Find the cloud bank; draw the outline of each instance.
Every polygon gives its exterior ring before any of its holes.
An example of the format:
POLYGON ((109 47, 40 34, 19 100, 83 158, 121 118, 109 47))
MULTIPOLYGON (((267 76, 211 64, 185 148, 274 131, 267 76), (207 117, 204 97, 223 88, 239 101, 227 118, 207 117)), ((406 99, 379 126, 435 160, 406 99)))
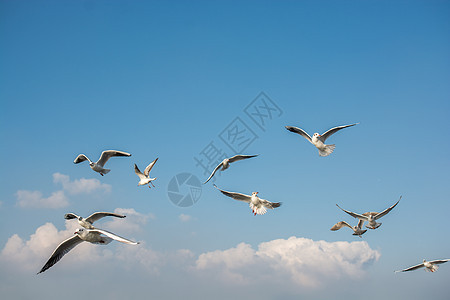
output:
POLYGON ((279 239, 261 243, 255 250, 249 244, 241 243, 234 248, 209 252, 201 254, 196 261, 196 269, 204 271, 219 280, 232 284, 246 285, 253 281, 262 283, 273 284, 274 278, 281 283, 287 281, 298 286, 316 288, 321 286, 324 281, 347 277, 357 279, 363 275, 365 268, 379 259, 381 253, 371 249, 365 241, 353 242, 336 242, 316 241, 305 238, 291 237, 287 239, 279 239))
MULTIPOLYGON (((47 272, 82 272, 83 268, 94 267, 97 271, 115 264, 115 268, 129 269, 153 276, 164 276, 170 273, 186 273, 192 282, 209 282, 209 284, 251 288, 276 285, 292 290, 302 291, 303 289, 316 290, 329 284, 333 284, 338 280, 363 280, 367 268, 379 259, 381 253, 370 248, 366 241, 350 242, 337 242, 315 241, 307 238, 291 237, 287 239, 278 239, 261 243, 255 248, 246 243, 241 243, 232 248, 207 252, 196 255, 188 249, 182 249, 170 252, 161 252, 153 250, 142 241, 140 245, 134 246, 120 244, 101 246, 83 243, 75 248, 47 272)), ((1 252, 0 259, 4 264, 12 264, 17 269, 28 272, 37 272, 60 243, 73 235, 78 223, 72 220, 66 220, 65 229, 59 231, 53 224, 47 223, 41 226, 27 239, 23 239, 16 234, 10 237, 1 252)), ((150 217, 138 213, 131 209, 116 209, 116 212, 128 214, 128 218, 110 221, 108 226, 114 227, 120 220, 124 223, 114 232, 121 235, 124 228, 138 230, 150 217), (141 217, 140 221, 128 221, 134 216, 141 217), (127 220, 131 225, 124 225, 127 220)), ((126 235, 127 239, 134 237, 126 235)))
POLYGON ((54 192, 48 197, 44 197, 41 191, 36 191, 20 190, 16 192, 17 205, 22 208, 47 208, 56 209, 68 206, 69 204, 69 199, 66 195, 66 192, 71 195, 84 194, 90 194, 96 192, 111 192, 111 185, 101 183, 98 179, 88 179, 82 178, 71 181, 69 176, 59 173, 53 173, 53 183, 62 185, 62 189, 54 192))

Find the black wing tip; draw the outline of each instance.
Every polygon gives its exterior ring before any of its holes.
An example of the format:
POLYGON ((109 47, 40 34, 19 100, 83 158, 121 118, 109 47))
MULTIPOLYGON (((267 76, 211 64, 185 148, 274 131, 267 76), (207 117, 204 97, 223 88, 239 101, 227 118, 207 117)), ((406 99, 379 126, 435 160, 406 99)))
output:
POLYGON ((64 218, 68 220, 77 218, 73 216, 73 213, 67 213, 69 214, 65 214, 64 217, 64 218))
POLYGON ((291 126, 285 126, 285 127, 288 131, 295 132, 294 128, 291 126))

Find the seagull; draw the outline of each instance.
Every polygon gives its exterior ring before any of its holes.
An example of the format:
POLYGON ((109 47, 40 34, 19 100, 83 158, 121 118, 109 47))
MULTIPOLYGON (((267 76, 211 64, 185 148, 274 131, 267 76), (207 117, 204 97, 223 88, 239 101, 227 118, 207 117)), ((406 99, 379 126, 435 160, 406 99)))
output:
POLYGON ((252 210, 254 215, 264 215, 267 211, 267 209, 273 209, 279 207, 283 203, 279 202, 272 202, 262 199, 257 196, 258 192, 253 192, 251 196, 239 193, 225 191, 220 189, 214 184, 215 189, 216 188, 223 193, 223 194, 236 200, 247 202, 252 210))
POLYGON ((381 212, 382 213, 372 212, 367 212, 361 215, 353 212, 348 211, 344 209, 343 209, 336 204, 339 208, 348 214, 360 220, 367 221, 368 225, 365 226, 370 229, 375 229, 379 227, 383 223, 377 223, 376 220, 379 219, 387 214, 398 204, 402 197, 401 195, 400 198, 395 204, 381 212))
POLYGON ((68 220, 73 219, 77 219, 79 224, 83 227, 87 229, 96 229, 93 225, 94 222, 102 218, 107 216, 111 216, 121 218, 125 218, 126 216, 114 213, 104 212, 95 212, 88 217, 84 218, 73 213, 69 213, 65 214, 64 218, 68 220))
POLYGON ((336 231, 346 226, 353 230, 355 232, 351 235, 360 236, 358 237, 362 238, 362 236, 367 230, 368 229, 363 230, 361 229, 364 222, 363 220, 359 220, 357 225, 356 226, 352 226, 347 223, 348 222, 342 221, 341 221, 335 224, 330 230, 335 231, 336 231))
POLYGON ((102 176, 103 176, 111 171, 108 169, 103 168, 106 163, 111 157, 118 156, 131 156, 131 154, 122 151, 112 150, 105 150, 107 151, 103 151, 98 161, 96 162, 92 162, 87 156, 83 154, 79 154, 74 161, 74 165, 84 161, 89 161, 89 166, 90 164, 91 169, 97 172, 102 176))
POLYGON ((423 258, 423 262, 420 264, 401 270, 395 271, 396 273, 399 272, 405 272, 415 270, 420 268, 425 267, 425 271, 429 272, 433 272, 437 271, 439 267, 438 264, 442 264, 448 262, 450 259, 436 260, 431 261, 427 261, 424 259, 423 258))
POLYGON ((209 177, 203 184, 206 184, 215 174, 219 168, 223 168, 220 170, 223 171, 229 168, 229 164, 237 161, 247 159, 258 156, 259 155, 236 155, 232 157, 224 159, 213 171, 209 177))
POLYGON ((354 124, 339 126, 330 129, 321 135, 318 133, 314 133, 312 139, 310 135, 303 130, 297 127, 289 126, 285 126, 286 129, 292 132, 299 134, 304 137, 316 147, 319 151, 319 156, 328 156, 333 152, 335 148, 335 144, 328 145, 324 144, 327 138, 328 138, 339 130, 359 124, 358 122, 354 124))
POLYGON ((37 274, 44 272, 58 262, 62 257, 79 244, 84 241, 89 242, 95 244, 99 244, 104 245, 108 244, 113 240, 115 240, 126 244, 135 245, 140 243, 123 238, 105 230, 97 229, 89 229, 79 228, 74 232, 74 236, 71 237, 62 242, 54 251, 49 259, 42 268, 37 274))
MULTIPOLYGON (((158 159, 157 157, 156 159, 145 168, 144 173, 142 173, 139 169, 135 163, 134 165, 135 169, 135 173, 137 174, 140 179, 138 186, 142 185, 150 184, 154 187, 155 187, 152 182, 152 181, 156 180, 156 176, 155 178, 151 178, 149 177, 149 173, 158 159)), ((150 185, 147 186, 151 189, 150 185)))

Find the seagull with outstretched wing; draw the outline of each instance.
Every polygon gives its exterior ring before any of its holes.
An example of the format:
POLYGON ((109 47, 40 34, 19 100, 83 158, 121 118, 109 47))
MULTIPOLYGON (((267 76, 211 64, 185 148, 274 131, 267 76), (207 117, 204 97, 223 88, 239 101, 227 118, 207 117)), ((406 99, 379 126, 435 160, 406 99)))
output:
POLYGON ((209 177, 204 183, 205 184, 214 176, 217 171, 221 168, 221 171, 223 171, 229 168, 230 163, 231 163, 242 160, 247 159, 258 156, 259 155, 236 155, 232 157, 224 159, 213 171, 209 177))
POLYGON ((81 228, 74 231, 74 236, 69 238, 61 243, 54 251, 51 256, 45 264, 37 274, 44 272, 55 264, 66 254, 70 251, 76 246, 84 241, 96 244, 104 245, 108 244, 113 240, 115 240, 126 244, 135 245, 140 243, 123 238, 108 231, 99 229, 87 229, 81 228))
POLYGON ((282 202, 271 202, 267 200, 262 199, 257 196, 258 192, 253 192, 251 196, 239 193, 226 191, 220 189, 215 185, 213 186, 225 195, 236 200, 242 201, 248 203, 254 215, 264 215, 267 211, 267 209, 273 209, 281 206, 282 202))
POLYGON ((335 224, 330 230, 335 231, 336 231, 344 227, 347 227, 353 230, 354 233, 352 235, 358 236, 362 239, 362 235, 368 230, 362 230, 362 226, 364 222, 363 220, 359 220, 357 225, 356 226, 352 226, 347 223, 348 222, 342 221, 341 221, 335 224))
POLYGON ((304 137, 316 147, 319 151, 319 156, 328 156, 333 152, 335 148, 335 144, 331 144, 327 145, 325 143, 326 139, 338 131, 345 128, 353 126, 360 123, 356 123, 354 124, 339 126, 330 129, 321 135, 318 133, 314 133, 312 137, 302 129, 297 127, 291 126, 284 126, 287 130, 298 134, 304 137))
POLYGON ((158 158, 157 158, 152 162, 145 168, 144 173, 142 173, 139 169, 136 164, 134 165, 135 171, 135 172, 138 176, 140 179, 138 186, 149 184, 148 187, 151 188, 150 185, 150 184, 154 187, 155 187, 152 182, 152 181, 156 180, 156 176, 155 178, 151 178, 149 175, 149 173, 153 167, 156 162, 157 162, 158 158))
POLYGON ((122 151, 112 150, 105 150, 107 151, 103 151, 98 161, 96 162, 92 162, 87 156, 83 154, 79 154, 74 161, 74 165, 85 161, 89 161, 89 165, 91 169, 97 172, 101 175, 104 176, 104 174, 110 173, 110 169, 105 169, 104 166, 108 160, 112 157, 121 156, 126 156, 128 157, 132 155, 130 154, 122 151))
POLYGON ((396 273, 399 272, 403 272, 412 271, 420 268, 425 267, 425 270, 429 272, 433 272, 437 271, 439 267, 438 265, 441 264, 448 262, 450 259, 435 260, 431 261, 427 261, 424 259, 423 258, 423 262, 420 264, 401 270, 395 271, 396 273))
POLYGON ((77 219, 79 224, 83 227, 87 229, 96 229, 93 225, 94 222, 104 217, 111 216, 120 218, 124 218, 127 216, 114 213, 104 212, 95 212, 88 217, 84 218, 73 213, 69 213, 65 214, 64 218, 68 220, 73 219, 77 219))
POLYGON ((342 208, 337 204, 335 205, 339 208, 348 214, 355 218, 357 218, 360 220, 367 221, 369 224, 365 226, 370 229, 375 229, 379 227, 383 223, 377 223, 376 220, 377 220, 389 213, 399 202, 401 200, 402 196, 400 196, 400 198, 395 204, 390 207, 379 213, 375 212, 367 212, 363 214, 359 214, 349 211, 346 210, 342 208))

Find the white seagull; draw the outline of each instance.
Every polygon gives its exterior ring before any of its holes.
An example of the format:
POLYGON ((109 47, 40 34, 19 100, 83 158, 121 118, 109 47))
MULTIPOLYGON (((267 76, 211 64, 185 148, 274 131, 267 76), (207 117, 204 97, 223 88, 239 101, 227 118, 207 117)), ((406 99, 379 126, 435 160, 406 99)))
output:
POLYGON ((122 151, 112 150, 105 150, 107 151, 103 151, 98 161, 96 162, 92 162, 87 156, 83 154, 79 154, 74 161, 74 165, 84 161, 89 161, 89 166, 90 164, 91 169, 99 173, 103 176, 105 174, 109 173, 111 169, 105 169, 104 166, 108 160, 112 157, 117 156, 131 156, 131 154, 122 151))
POLYGON ((285 126, 286 129, 292 132, 299 134, 304 137, 316 147, 319 151, 319 156, 328 156, 333 152, 335 148, 335 144, 328 145, 324 144, 327 138, 328 138, 339 130, 359 124, 358 122, 354 124, 339 126, 330 129, 321 135, 318 133, 314 133, 312 137, 307 133, 303 130, 297 127, 289 126, 285 126))
POLYGON ((356 226, 352 226, 347 223, 348 222, 342 221, 341 221, 335 224, 330 230, 335 231, 336 231, 342 228, 343 227, 347 227, 353 230, 354 233, 351 235, 360 236, 358 237, 362 238, 362 236, 367 230, 368 229, 362 230, 362 226, 364 222, 363 220, 359 220, 357 225, 356 226))
POLYGON ((140 243, 123 238, 105 230, 97 229, 88 229, 80 228, 75 231, 73 237, 69 238, 61 243, 54 251, 51 256, 42 268, 37 274, 44 272, 58 262, 62 257, 79 244, 84 241, 89 242, 95 244, 99 244, 104 245, 108 244, 113 240, 128 244, 135 245, 140 243))
POLYGON ((367 221, 368 225, 365 226, 370 229, 375 229, 379 227, 383 223, 377 223, 376 220, 379 219, 387 214, 398 204, 402 197, 401 195, 400 198, 395 204, 381 212, 382 213, 372 212, 367 212, 363 214, 359 214, 342 209, 338 204, 335 205, 348 214, 360 220, 367 221))
POLYGON ((424 267, 427 272, 433 272, 437 271, 439 267, 438 264, 442 264, 448 262, 450 259, 436 260, 431 261, 427 261, 424 259, 423 258, 423 263, 416 265, 402 270, 394 271, 397 272, 405 272, 415 270, 424 267))
POLYGON ((114 213, 104 212, 95 212, 88 217, 84 218, 73 213, 69 213, 65 214, 64 218, 68 220, 73 219, 77 219, 79 224, 83 227, 87 229, 96 229, 93 225, 94 222, 102 218, 107 216, 111 216, 120 218, 124 218, 127 216, 114 213))
MULTIPOLYGON (((158 159, 157 157, 153 162, 151 162, 145 169, 143 174, 139 169, 136 164, 134 166, 135 172, 138 176, 140 179, 138 186, 142 185, 150 184, 154 187, 155 187, 152 182, 152 181, 156 180, 156 177, 154 178, 149 177, 149 173, 158 159)), ((151 189, 150 185, 147 186, 151 189)))
POLYGON ((222 168, 221 171, 223 171, 229 168, 229 164, 237 161, 246 159, 258 156, 259 155, 236 155, 232 157, 224 159, 213 171, 209 177, 204 183, 205 184, 211 179, 220 168, 222 168))
POLYGON ((278 207, 283 203, 279 202, 272 202, 262 199, 257 196, 258 192, 253 192, 251 196, 239 193, 225 191, 220 189, 214 184, 215 189, 216 188, 220 191, 225 195, 234 199, 237 200, 249 203, 249 205, 252 210, 254 215, 256 216, 256 214, 260 215, 264 215, 267 211, 267 209, 273 209, 278 207))

